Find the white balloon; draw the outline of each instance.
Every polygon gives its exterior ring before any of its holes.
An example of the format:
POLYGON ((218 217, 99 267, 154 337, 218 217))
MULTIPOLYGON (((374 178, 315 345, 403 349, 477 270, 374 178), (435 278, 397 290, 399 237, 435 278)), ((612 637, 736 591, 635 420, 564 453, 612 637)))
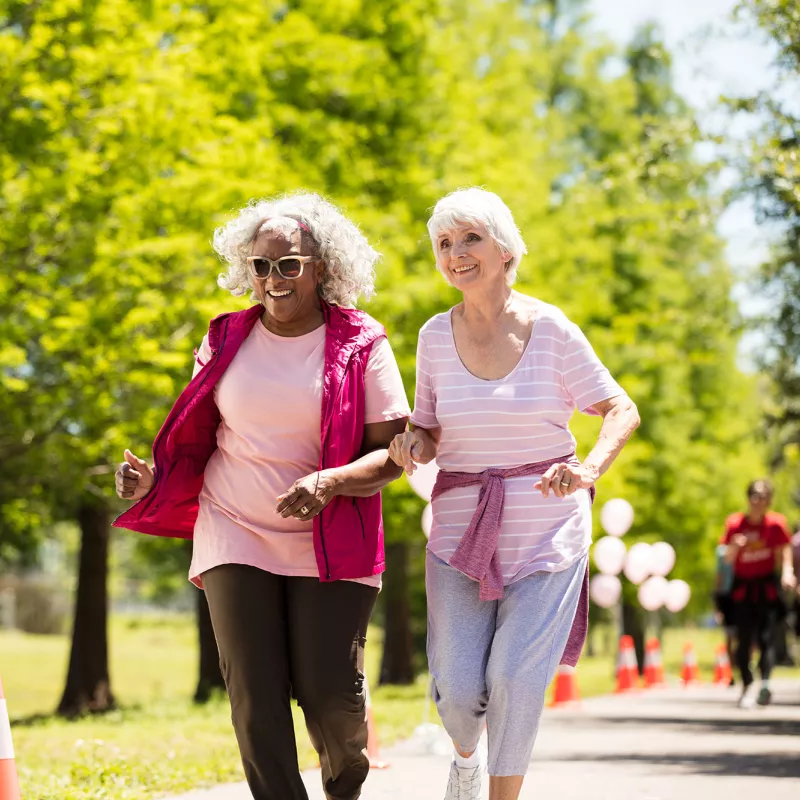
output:
POLYGON ((666 597, 666 606, 669 611, 676 613, 682 610, 688 603, 691 596, 691 590, 689 584, 682 580, 672 580, 668 582, 666 597))
POLYGON ((407 476, 409 483, 416 494, 426 501, 430 503, 433 488, 439 469, 434 460, 426 464, 417 464, 416 469, 411 475, 407 476))
POLYGON ((643 542, 638 542, 632 546, 628 552, 623 570, 626 577, 634 584, 641 584, 651 573, 651 546, 643 542))
POLYGON ((643 608, 649 611, 654 611, 662 607, 665 603, 667 596, 668 582, 664 577, 658 576, 652 576, 643 582, 639 588, 638 593, 638 599, 643 608))
POLYGON ((664 577, 671 571, 675 564, 676 560, 676 554, 674 548, 666 542, 658 542, 651 545, 651 571, 654 576, 659 576, 664 577))
POLYGON ((623 542, 618 538, 607 536, 597 541, 593 550, 593 559, 595 564, 600 572, 606 575, 611 575, 615 576, 619 574, 624 564, 626 555, 626 548, 623 542))
POLYGON ((631 527, 634 517, 634 512, 633 508, 629 502, 620 498, 614 498, 605 503, 601 511, 601 524, 604 530, 610 535, 620 537, 625 535, 631 527))
POLYGON ((432 507, 429 502, 424 509, 421 518, 421 526, 426 538, 430 538, 430 534, 432 525, 432 507))
POLYGON ((618 576, 599 574, 592 577, 590 583, 590 595, 592 600, 599 606, 603 608, 609 608, 613 606, 618 602, 621 595, 622 587, 618 576))

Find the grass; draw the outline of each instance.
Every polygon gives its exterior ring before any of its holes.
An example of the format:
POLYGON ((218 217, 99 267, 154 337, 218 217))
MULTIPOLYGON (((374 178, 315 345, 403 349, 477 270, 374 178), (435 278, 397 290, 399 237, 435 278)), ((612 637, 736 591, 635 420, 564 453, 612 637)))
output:
MULTIPOLYGON (((26 635, 14 632, 0 632, 0 670, 12 720, 12 729, 23 796, 28 800, 82 800, 106 798, 117 800, 144 800, 212 784, 243 779, 226 700, 223 696, 200 708, 190 702, 196 676, 196 644, 193 620, 185 616, 156 619, 113 617, 110 634, 112 684, 121 709, 110 713, 69 722, 52 716, 65 676, 69 642, 67 637, 26 635)), ((382 747, 410 734, 426 713, 426 681, 424 676, 408 687, 377 687, 377 673, 381 631, 373 629, 367 651, 367 668, 382 747)), ((694 642, 702 674, 709 680, 713 667, 714 649, 721 639, 718 630, 665 630, 664 657, 668 673, 679 674, 684 641, 694 642)), ((607 631, 599 630, 595 637, 596 656, 582 658, 578 673, 581 695, 587 697, 613 691, 613 646, 607 631)), ((301 714, 295 711, 300 766, 309 768, 317 762, 304 731, 301 714)), ((785 673, 800 678, 800 669, 785 673)), ((433 719, 436 713, 428 705, 428 712, 433 719)))

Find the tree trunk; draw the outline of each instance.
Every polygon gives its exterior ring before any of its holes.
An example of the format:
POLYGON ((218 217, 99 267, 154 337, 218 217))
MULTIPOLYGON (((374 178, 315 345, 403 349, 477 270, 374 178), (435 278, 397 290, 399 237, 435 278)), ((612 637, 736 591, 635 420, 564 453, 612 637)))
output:
POLYGON ((71 652, 65 689, 57 710, 58 714, 70 717, 87 712, 101 712, 113 708, 115 704, 109 680, 107 627, 108 611, 107 579, 110 533, 110 511, 103 501, 87 494, 77 511, 77 519, 81 532, 81 539, 71 652))
POLYGON ((414 682, 412 634, 410 624, 410 609, 408 575, 408 549, 405 543, 386 545, 386 559, 391 568, 384 573, 383 597, 385 613, 384 634, 384 647, 379 680, 380 684, 408 685, 414 682))
POLYGON ((206 703, 211 697, 215 690, 225 690, 225 684, 220 667, 219 655, 205 592, 197 588, 197 601, 196 605, 197 615, 199 650, 199 673, 198 682, 194 698, 195 703, 206 703))

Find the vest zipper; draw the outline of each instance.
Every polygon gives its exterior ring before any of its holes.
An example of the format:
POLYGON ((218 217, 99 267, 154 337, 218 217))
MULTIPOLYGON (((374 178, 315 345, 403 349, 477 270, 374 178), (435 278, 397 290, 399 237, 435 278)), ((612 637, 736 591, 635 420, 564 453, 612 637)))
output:
MULTIPOLYGON (((323 553, 323 557, 325 565, 326 580, 331 580, 331 576, 324 535, 324 525, 323 521, 324 515, 324 510, 319 514, 320 532, 320 541, 323 553)), ((330 421, 325 430, 325 434, 321 444, 321 469, 325 469, 325 446, 330 428, 330 421)), ((344 377, 341 382, 336 396, 333 401, 334 406, 343 389, 344 377)), ((351 353, 346 363, 342 373, 343 376, 346 374, 349 365, 354 353, 351 353)), ((363 531, 363 520, 362 522, 362 533, 363 531)))
POLYGON ((352 500, 354 508, 358 515, 361 527, 362 533, 362 540, 366 539, 365 527, 364 526, 362 514, 356 500, 359 498, 353 497, 352 500))

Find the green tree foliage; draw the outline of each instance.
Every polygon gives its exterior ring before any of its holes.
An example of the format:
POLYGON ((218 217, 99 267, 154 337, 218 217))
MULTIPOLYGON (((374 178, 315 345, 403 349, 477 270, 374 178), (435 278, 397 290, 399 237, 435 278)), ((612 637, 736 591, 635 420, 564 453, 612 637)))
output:
MULTIPOLYGON (((443 158, 435 194, 474 183, 498 192, 513 209, 531 251, 520 269, 519 289, 559 306, 584 329, 602 358, 639 405, 644 423, 599 488, 599 504, 613 496, 627 497, 636 508, 636 522, 629 538, 666 539, 675 545, 679 555, 675 574, 693 582, 696 609, 706 607, 713 574, 713 548, 726 515, 740 507, 747 478, 763 469, 763 449, 757 441, 758 411, 753 382, 735 367, 738 316, 729 296, 732 279, 713 225, 721 209, 707 186, 716 167, 697 160, 696 145, 703 140, 690 111, 672 87, 670 57, 654 30, 644 29, 623 54, 586 34, 579 4, 501 2, 458 6, 433 53, 445 52, 457 65, 437 80, 436 104, 447 110, 437 135, 443 158)), ((402 295, 395 285, 377 298, 381 318, 403 333, 398 344, 409 387, 414 354, 406 342, 423 320, 457 300, 434 271, 427 251, 421 275, 406 268, 402 295)), ((419 504, 403 494, 404 480, 388 489, 390 536, 406 536, 419 544, 419 504)), ((593 445, 599 423, 578 414, 573 422, 582 455, 593 445)), ((422 609, 422 587, 417 584, 417 620, 422 609)))
POLYGON ((770 343, 764 358, 765 369, 775 384, 774 404, 768 417, 777 435, 776 462, 785 464, 794 475, 790 482, 796 491, 800 485, 797 480, 800 448, 800 116, 797 99, 800 94, 800 9, 794 0, 747 0, 738 7, 740 14, 763 33, 777 50, 777 85, 752 97, 732 101, 733 107, 751 116, 759 128, 751 149, 749 161, 743 168, 745 187, 755 197, 760 220, 777 239, 770 258, 762 270, 763 287, 771 301, 772 312, 769 316, 770 343))
MULTIPOLYGON (((190 374, 191 354, 212 315, 247 303, 227 297, 213 286, 218 267, 208 243, 212 229, 248 199, 302 187, 320 191, 339 203, 384 253, 377 297, 367 309, 387 326, 409 391, 413 394, 416 339, 420 324, 459 299, 435 270, 424 226, 429 209, 444 192, 475 183, 497 191, 514 211, 531 250, 520 272, 520 289, 560 306, 584 328, 598 351, 640 406, 645 424, 601 487, 600 497, 627 496, 638 510, 634 536, 667 538, 679 548, 678 570, 703 594, 710 583, 711 543, 760 455, 753 443, 753 388, 734 366, 736 317, 728 296, 731 281, 713 227, 718 210, 706 186, 711 167, 695 160, 698 133, 691 114, 671 87, 668 54, 654 32, 645 30, 624 54, 586 31, 582 3, 551 0, 335 0, 168 2, 50 0, 35 3, 0 0, 0 255, 0 409, 5 423, 0 435, 0 523, 9 554, 30 542, 42 519, 74 516, 91 500, 113 505, 111 473, 125 445, 145 454, 167 409, 190 374)), ((418 645, 424 638, 422 504, 402 478, 386 491, 387 541, 399 558, 408 559, 408 583, 386 589, 407 605, 418 645)), ((597 432, 596 420, 575 420, 583 454, 597 432)), ((167 564, 169 543, 141 548, 167 564)))

